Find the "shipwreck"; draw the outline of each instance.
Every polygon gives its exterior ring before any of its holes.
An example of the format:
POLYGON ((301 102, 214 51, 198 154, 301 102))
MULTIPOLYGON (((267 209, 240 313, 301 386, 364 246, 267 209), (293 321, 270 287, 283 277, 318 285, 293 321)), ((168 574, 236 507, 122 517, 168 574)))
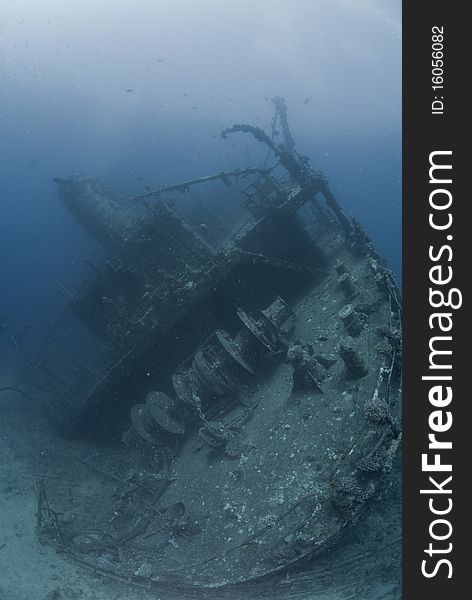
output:
POLYGON ((401 301, 395 278, 358 222, 342 210, 324 174, 312 169, 307 158, 296 152, 283 99, 274 97, 275 115, 271 132, 240 123, 223 131, 221 136, 248 135, 267 147, 270 158, 262 167, 238 168, 122 198, 89 176, 56 177, 59 199, 104 250, 104 258, 77 290, 65 292, 76 326, 72 342, 58 330, 55 337, 23 328, 14 339, 32 367, 34 388, 61 434, 77 440, 96 436, 107 440, 107 449, 82 466, 95 485, 78 486, 66 495, 59 481, 38 482, 37 531, 42 540, 97 572, 148 586, 174 585, 209 588, 245 582, 273 574, 338 544, 346 527, 355 522, 393 464, 401 438, 400 415, 401 371, 401 301), (238 193, 241 210, 221 228, 210 225, 223 220, 213 205, 213 221, 190 222, 168 198, 211 183, 238 193), (73 493, 75 519, 63 519, 73 493), (284 143, 276 143, 275 125, 279 124, 284 143))

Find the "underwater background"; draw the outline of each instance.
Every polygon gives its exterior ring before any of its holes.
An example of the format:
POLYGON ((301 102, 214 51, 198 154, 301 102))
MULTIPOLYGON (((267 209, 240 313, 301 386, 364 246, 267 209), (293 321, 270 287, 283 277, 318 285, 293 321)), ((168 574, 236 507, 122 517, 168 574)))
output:
MULTIPOLYGON (((296 150, 309 158, 311 168, 323 171, 340 206, 361 224, 401 283, 401 0, 87 0, 0 0, 0 433, 0 600, 34 599, 142 600, 154 597, 127 588, 124 596, 97 585, 95 579, 80 575, 58 555, 47 553, 35 536, 34 515, 37 508, 33 484, 44 471, 53 481, 62 479, 42 466, 63 460, 73 476, 76 463, 68 461, 81 447, 53 433, 41 404, 17 387, 28 371, 11 341, 24 324, 54 338, 60 333, 70 332, 80 354, 88 356, 87 338, 73 337, 78 320, 71 316, 68 298, 104 258, 105 250, 85 232, 58 197, 56 179, 78 174, 91 175, 124 199, 140 192, 227 170, 265 165, 268 149, 249 136, 235 135, 223 141, 220 131, 236 123, 249 123, 271 133, 275 96, 284 97, 296 150)), ((319 600, 400 598, 401 572, 401 472, 399 459, 360 524, 348 532, 333 553, 329 552, 308 570, 280 580, 280 596, 272 596, 270 580, 262 597, 315 598, 319 600)), ((202 201, 215 205, 235 202, 236 195, 219 182, 202 186, 188 194, 168 194, 164 199, 189 212, 202 201)), ((84 457, 92 451, 85 444, 84 457)))
POLYGON ((312 167, 324 171, 340 204, 363 225, 400 279, 401 215, 401 54, 400 5, 399 1, 301 0, 292 3, 270 0, 196 0, 92 0, 2 0, 0 8, 0 165, 1 197, 0 238, 0 317, 11 334, 24 323, 46 329, 67 306, 59 285, 75 286, 88 268, 83 263, 99 251, 58 200, 52 178, 80 172, 98 178, 122 196, 221 170, 260 164, 265 158, 264 150, 243 135, 226 142, 220 138, 220 130, 234 123, 251 123, 268 129, 274 112, 270 97, 284 95, 289 111, 289 120, 298 151, 309 156, 312 167))

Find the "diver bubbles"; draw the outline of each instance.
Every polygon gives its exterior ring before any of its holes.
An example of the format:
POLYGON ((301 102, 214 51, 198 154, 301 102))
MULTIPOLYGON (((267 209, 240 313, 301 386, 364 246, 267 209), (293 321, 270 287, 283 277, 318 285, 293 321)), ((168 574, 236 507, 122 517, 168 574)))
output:
MULTIPOLYGON (((377 5, 375 5, 368 1, 363 0, 359 0, 359 5, 367 11, 374 15, 382 22, 389 31, 394 38, 400 40, 402 39, 402 31, 401 22, 397 21, 396 19, 389 15, 387 10, 377 5)), ((384 4, 388 5, 393 6, 394 2, 387 2, 384 4)), ((395 2, 395 4, 400 4, 400 2, 395 2)))

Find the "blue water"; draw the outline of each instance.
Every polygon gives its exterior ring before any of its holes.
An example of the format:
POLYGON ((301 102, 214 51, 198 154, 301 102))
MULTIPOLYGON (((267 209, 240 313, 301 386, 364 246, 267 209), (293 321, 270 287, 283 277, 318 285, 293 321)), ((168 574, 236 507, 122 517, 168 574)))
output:
MULTIPOLYGON (((86 578, 71 582, 61 554, 58 562, 31 543, 33 478, 52 476, 51 485, 63 471, 79 489, 86 480, 76 473, 81 450, 91 466, 98 453, 107 452, 124 422, 94 427, 94 435, 106 429, 106 448, 97 446, 100 436, 68 449, 42 417, 44 408, 67 412, 69 398, 63 392, 50 403, 47 395, 21 391, 44 380, 20 358, 11 341, 24 324, 45 334, 58 345, 57 362, 45 360, 46 366, 76 394, 87 378, 74 379, 77 366, 101 372, 110 354, 71 313, 67 295, 91 274, 90 265, 100 262, 106 252, 86 233, 59 200, 53 178, 81 173, 95 177, 125 199, 143 190, 240 167, 262 165, 268 150, 248 135, 236 134, 223 141, 220 130, 240 122, 262 127, 269 133, 274 110, 270 97, 284 96, 296 149, 309 158, 311 166, 324 172, 340 205, 362 225, 397 276, 401 274, 401 0, 105 0, 0 0, 0 385, 3 389, 0 406, 0 456, 6 450, 0 498, 7 508, 0 546, 6 567, 0 568, 0 600, 24 598, 36 583, 45 597, 87 596, 86 578), (31 567, 26 577, 21 559, 25 542, 31 567)), ((357 572, 360 586, 371 597, 394 597, 400 581, 400 475, 397 469, 357 529, 312 572, 286 580, 281 588, 292 596, 311 595, 315 578, 343 594, 357 572)), ((235 197, 221 182, 205 188, 213 202, 232 203, 235 197)), ((139 392, 129 383, 130 396, 115 406, 118 413, 140 399, 145 386, 160 382, 154 373, 139 392)), ((190 195, 175 195, 179 203, 196 202, 207 192, 193 189, 190 195)), ((50 358, 41 347, 24 345, 36 358, 50 358)), ((70 488, 66 497, 78 510, 70 488)), ((144 366, 140 364, 134 375, 137 381, 144 366)))
POLYGON ((158 186, 226 169, 260 163, 264 153, 249 136, 235 136, 225 143, 219 136, 221 129, 239 121, 269 128, 273 107, 267 99, 275 94, 285 96, 297 149, 309 156, 312 166, 324 170, 341 205, 363 225, 398 277, 401 263, 401 150, 399 2, 386 1, 373 8, 369 2, 300 1, 296 11, 287 3, 262 1, 256 5, 248 1, 217 3, 211 1, 174 3, 143 0, 138 11, 134 2, 46 1, 34 7, 26 0, 5 2, 0 9, 3 47, 0 56, 0 172, 1 194, 0 239, 0 316, 12 333, 25 322, 46 330, 67 306, 59 284, 73 288, 87 271, 83 261, 101 252, 58 201, 52 177, 80 172, 96 176, 124 197, 142 190, 145 185, 158 186))

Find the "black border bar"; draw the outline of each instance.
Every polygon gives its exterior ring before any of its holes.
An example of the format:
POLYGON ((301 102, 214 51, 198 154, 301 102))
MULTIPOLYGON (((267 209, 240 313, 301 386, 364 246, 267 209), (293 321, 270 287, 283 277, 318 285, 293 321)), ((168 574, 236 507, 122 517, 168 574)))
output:
MULTIPOLYGON (((467 209, 472 203, 466 180, 472 172, 469 162, 471 153, 466 144, 467 131, 471 129, 466 103, 472 104, 467 91, 471 78, 471 25, 466 16, 467 3, 431 0, 426 1, 404 0, 403 5, 403 280, 404 302, 404 416, 403 599, 408 600, 462 598, 471 594, 468 578, 472 576, 472 556, 469 512, 472 506, 472 467, 472 421, 467 410, 472 401, 469 383, 472 379, 472 332, 467 312, 466 280, 471 278, 472 246, 472 217, 467 209), (430 293, 435 289, 447 294, 453 287, 462 293, 462 307, 432 307, 430 293), (438 60, 439 44, 433 47, 435 27, 443 30, 443 89, 433 90, 434 60, 438 60), (451 465, 452 471, 424 471, 421 456, 426 453, 428 465, 437 460, 443 465, 451 465), (435 433, 437 441, 452 442, 452 449, 429 449, 430 437, 441 426, 445 431, 435 433), (453 323, 448 333, 439 330, 440 319, 431 315, 441 312, 448 315, 441 319, 442 326, 453 323), (453 168, 433 170, 430 183, 430 160, 453 168), (451 380, 423 380, 422 376, 452 376, 451 380), (436 226, 452 222, 447 229, 435 229, 429 221, 431 212, 436 226), (444 209, 433 209, 430 203, 447 205, 451 197, 451 207, 444 209), (434 350, 447 350, 453 354, 431 354, 431 342, 434 350), (433 386, 443 386, 432 395, 436 405, 431 402, 430 391, 433 386), (435 103, 436 113, 432 112, 433 100, 443 100, 444 106, 435 103), (452 399, 447 405, 447 387, 451 387, 452 399), (450 336, 451 340, 441 339, 431 340, 436 336, 450 336), (432 283, 446 278, 451 277, 449 283, 432 283), (437 492, 420 494, 423 489, 437 492), (443 483, 451 475, 453 480, 443 483)), ((432 301, 439 305, 440 294, 435 294, 432 301)), ((455 293, 452 304, 458 304, 459 293, 455 293)))

